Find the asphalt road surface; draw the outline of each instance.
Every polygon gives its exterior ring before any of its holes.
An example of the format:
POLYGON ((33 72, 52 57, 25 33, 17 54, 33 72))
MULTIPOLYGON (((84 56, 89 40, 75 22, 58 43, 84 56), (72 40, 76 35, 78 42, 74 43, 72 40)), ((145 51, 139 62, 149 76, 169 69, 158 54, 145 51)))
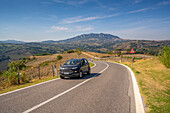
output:
POLYGON ((92 68, 91 75, 86 75, 81 79, 57 79, 50 82, 39 85, 4 95, 0 95, 0 113, 23 113, 21 112, 28 113, 28 112, 35 113, 136 113, 135 107, 135 103, 133 91, 132 82, 129 71, 124 67, 120 65, 112 63, 107 62, 97 61, 96 66, 92 68))

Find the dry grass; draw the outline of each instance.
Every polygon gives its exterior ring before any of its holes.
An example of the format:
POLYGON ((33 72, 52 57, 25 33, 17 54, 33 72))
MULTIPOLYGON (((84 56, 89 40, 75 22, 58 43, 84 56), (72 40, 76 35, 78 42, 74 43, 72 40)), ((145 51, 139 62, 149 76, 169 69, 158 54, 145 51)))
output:
POLYGON ((170 69, 167 68, 163 65, 160 62, 157 58, 150 58, 152 59, 142 60, 138 61, 134 63, 133 68, 130 63, 124 63, 129 66, 130 66, 135 73, 138 83, 140 87, 140 90, 145 101, 147 109, 146 112, 151 113, 169 113, 170 103, 170 69))
MULTIPOLYGON (((49 80, 54 79, 56 78, 54 74, 54 78, 53 76, 52 67, 51 65, 56 65, 57 71, 59 76, 59 72, 60 66, 64 64, 67 60, 75 58, 85 58, 89 59, 90 57, 87 56, 82 54, 78 56, 77 53, 71 53, 69 54, 62 54, 60 55, 64 58, 60 61, 58 61, 56 60, 58 55, 39 56, 36 56, 36 60, 32 61, 27 64, 28 67, 29 65, 29 67, 21 71, 20 72, 20 73, 24 73, 28 76, 32 78, 31 79, 30 83, 26 83, 19 85, 13 85, 5 88, 5 89, 1 87, 0 88, 0 93, 3 93, 14 90, 24 87, 28 86, 42 82, 49 80), (38 67, 36 66, 39 66, 40 64, 40 72, 41 80, 37 79, 39 78, 38 75, 39 75, 38 71, 38 67)), ((91 65, 93 64, 90 65, 92 66, 95 64, 91 65)))
POLYGON ((1 90, 0 89, 0 94, 4 93, 18 89, 22 88, 36 84, 50 80, 55 79, 57 78, 55 77, 49 76, 51 77, 43 77, 41 80, 37 79, 36 79, 29 83, 18 85, 14 85, 5 89, 1 90))
POLYGON ((32 77, 32 79, 38 78, 39 73, 38 70, 38 66, 40 66, 40 75, 43 76, 53 76, 52 67, 52 65, 56 65, 57 71, 59 75, 59 70, 62 64, 63 65, 67 60, 75 58, 88 58, 86 59, 91 58, 87 56, 82 54, 78 56, 77 53, 72 53, 68 54, 59 54, 64 58, 59 61, 57 61, 57 58, 58 54, 53 55, 41 56, 36 56, 36 58, 37 60, 28 63, 28 64, 26 65, 31 67, 27 69, 22 72, 25 73, 30 76, 32 77))
POLYGON ((95 57, 99 57, 100 58, 108 56, 116 56, 114 55, 101 53, 91 52, 85 52, 95 57))

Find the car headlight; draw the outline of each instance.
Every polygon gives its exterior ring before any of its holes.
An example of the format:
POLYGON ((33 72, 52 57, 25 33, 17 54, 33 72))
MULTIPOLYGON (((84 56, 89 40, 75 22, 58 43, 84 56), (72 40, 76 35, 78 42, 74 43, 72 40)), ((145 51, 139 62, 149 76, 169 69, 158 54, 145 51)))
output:
POLYGON ((61 67, 60 70, 61 70, 65 69, 61 67))
POLYGON ((74 67, 71 69, 77 69, 79 67, 74 67))

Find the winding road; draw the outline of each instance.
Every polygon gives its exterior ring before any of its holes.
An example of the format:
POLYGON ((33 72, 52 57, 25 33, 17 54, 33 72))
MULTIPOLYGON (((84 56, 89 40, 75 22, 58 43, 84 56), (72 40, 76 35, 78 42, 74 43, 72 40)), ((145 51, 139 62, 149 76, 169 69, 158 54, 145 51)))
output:
POLYGON ((91 75, 86 75, 81 79, 57 79, 37 85, 32 86, 28 88, 24 88, 24 89, 0 95, 0 113, 23 113, 21 112, 27 113, 31 112, 32 113, 136 113, 135 100, 133 88, 132 81, 130 73, 127 68, 121 65, 113 63, 100 61, 96 61, 96 66, 92 68, 91 75))

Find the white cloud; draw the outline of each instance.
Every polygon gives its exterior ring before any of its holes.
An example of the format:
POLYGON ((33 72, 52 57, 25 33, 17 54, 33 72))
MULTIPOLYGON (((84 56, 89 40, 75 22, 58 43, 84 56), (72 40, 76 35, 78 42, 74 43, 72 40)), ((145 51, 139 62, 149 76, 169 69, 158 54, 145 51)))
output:
POLYGON ((136 4, 142 1, 143 0, 135 0, 134 4, 136 4))
POLYGON ((128 12, 128 14, 135 13, 142 12, 152 9, 150 8, 142 8, 144 9, 140 9, 128 12))
POLYGON ((55 26, 53 26, 50 28, 51 29, 45 32, 56 32, 60 31, 71 32, 77 32, 84 31, 82 32, 86 31, 90 31, 94 29, 93 28, 92 26, 74 26, 69 28, 65 27, 55 26))
POLYGON ((91 27, 78 26, 77 27, 76 25, 76 30, 79 31, 90 31, 94 29, 91 27))
POLYGON ((170 3, 170 1, 165 1, 158 3, 158 5, 169 5, 170 3))
POLYGON ((64 4, 76 6, 82 5, 88 2, 92 2, 96 4, 94 5, 97 5, 101 7, 101 8, 105 8, 105 6, 98 0, 52 0, 56 3, 59 3, 64 4))
POLYGON ((50 30, 46 31, 49 32, 54 32, 61 31, 65 31, 69 30, 69 28, 57 26, 52 26, 50 30))
POLYGON ((67 19, 66 18, 65 23, 73 23, 85 21, 94 20, 100 18, 98 17, 89 17, 81 18, 83 17, 80 18, 79 16, 78 18, 72 19, 67 19))
POLYGON ((79 0, 81 1, 73 0, 54 0, 55 3, 59 3, 71 5, 79 5, 87 3, 89 0, 79 0))
POLYGON ((49 4, 50 5, 54 3, 50 2, 40 2, 43 4, 49 4))
POLYGON ((109 10, 114 11, 112 10, 116 10, 116 8, 109 8, 109 10))
POLYGON ((120 15, 118 14, 111 14, 113 15, 99 16, 85 17, 79 16, 71 18, 69 18, 65 19, 61 22, 66 24, 73 23, 80 22, 93 20, 100 19, 108 18, 120 15))

